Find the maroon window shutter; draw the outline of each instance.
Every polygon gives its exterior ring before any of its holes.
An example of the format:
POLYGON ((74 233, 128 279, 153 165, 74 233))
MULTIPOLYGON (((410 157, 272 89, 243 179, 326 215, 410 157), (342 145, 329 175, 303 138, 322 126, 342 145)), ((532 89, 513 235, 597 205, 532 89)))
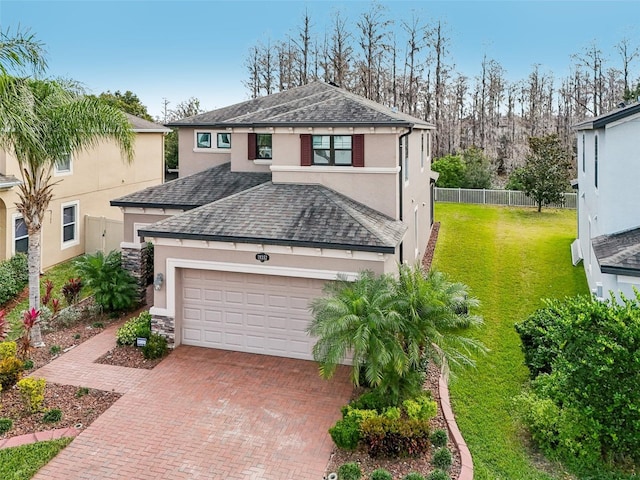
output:
POLYGON ((354 167, 364 167, 365 163, 364 156, 364 134, 357 134, 353 136, 353 159, 352 163, 354 167))
POLYGON ((257 151, 256 153, 257 143, 256 134, 254 133, 248 133, 248 159, 251 160, 255 160, 257 157, 257 151))
POLYGON ((300 137, 301 152, 300 157, 300 166, 311 166, 312 162, 312 155, 311 134, 301 134, 300 137))

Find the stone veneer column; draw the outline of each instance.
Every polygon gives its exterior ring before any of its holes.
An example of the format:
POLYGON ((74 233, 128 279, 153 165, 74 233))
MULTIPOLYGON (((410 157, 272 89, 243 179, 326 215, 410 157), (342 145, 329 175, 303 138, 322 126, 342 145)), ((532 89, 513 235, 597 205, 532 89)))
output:
POLYGON ((133 276, 136 281, 137 293, 137 300, 140 305, 146 305, 146 291, 148 275, 146 257, 147 244, 121 244, 122 267, 133 276))
POLYGON ((158 334, 165 337, 167 341, 169 348, 175 348, 175 319, 172 317, 161 315, 156 314, 152 314, 151 323, 151 329, 152 333, 158 334))

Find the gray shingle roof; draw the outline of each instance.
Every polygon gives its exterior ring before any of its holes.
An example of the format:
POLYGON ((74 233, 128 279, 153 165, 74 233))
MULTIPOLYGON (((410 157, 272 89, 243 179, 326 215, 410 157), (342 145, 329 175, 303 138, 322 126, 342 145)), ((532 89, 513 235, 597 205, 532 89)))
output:
POLYGON ((9 188, 15 186, 16 186, 22 183, 22 181, 11 175, 12 176, 8 176, 1 174, 0 175, 0 188, 9 188))
POLYGON ((337 87, 321 82, 315 82, 267 96, 254 99, 173 122, 169 126, 234 127, 318 125, 347 126, 365 125, 406 126, 419 125, 425 127, 432 127, 429 123, 417 118, 401 113, 337 87))
POLYGON ((174 216, 141 230, 142 235, 152 237, 191 239, 246 243, 257 243, 392 253, 401 241, 408 226, 321 185, 275 184, 269 182, 208 205, 174 216))
POLYGON ((172 130, 164 126, 141 118, 130 114, 129 113, 125 113, 135 132, 148 132, 167 133, 172 130))
POLYGON ((271 173, 247 172, 230 172, 230 163, 226 163, 207 170, 160 185, 150 187, 111 201, 111 206, 128 207, 155 208, 171 208, 187 210, 213 202, 264 183, 271 180, 271 173))
POLYGON ((626 105, 596 117, 588 118, 576 124, 574 124, 572 128, 576 130, 588 130, 601 128, 612 122, 622 119, 640 112, 640 102, 636 102, 626 105))
POLYGON ((634 229, 614 234, 600 236, 593 239, 592 244, 595 253, 603 273, 620 274, 624 274, 634 276, 640 276, 640 227, 634 229))

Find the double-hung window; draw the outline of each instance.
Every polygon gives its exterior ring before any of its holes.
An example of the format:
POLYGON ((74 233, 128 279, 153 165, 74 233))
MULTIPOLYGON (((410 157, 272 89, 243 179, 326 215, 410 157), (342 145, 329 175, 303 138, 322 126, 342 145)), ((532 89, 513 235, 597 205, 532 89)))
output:
POLYGON ((596 190, 598 187, 598 173, 599 175, 598 168, 598 136, 596 135, 594 139, 594 183, 596 190))
POLYGON ((352 166, 352 136, 348 135, 312 135, 313 162, 314 165, 352 166))
POLYGON ((15 215, 14 220, 14 249, 15 253, 21 252, 26 253, 28 249, 28 233, 26 224, 22 216, 15 215))
POLYGON ((78 227, 78 202, 67 203, 62 205, 62 243, 63 247, 74 245, 79 242, 78 227))
POLYGON ((256 159, 272 160, 272 134, 256 134, 256 159))

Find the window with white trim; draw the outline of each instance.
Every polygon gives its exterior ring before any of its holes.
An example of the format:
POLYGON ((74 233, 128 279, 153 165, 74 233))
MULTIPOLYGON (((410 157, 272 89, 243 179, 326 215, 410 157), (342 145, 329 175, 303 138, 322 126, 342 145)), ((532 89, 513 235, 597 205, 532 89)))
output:
POLYGON ((67 175, 72 173, 72 158, 70 154, 67 154, 55 162, 54 171, 54 175, 67 175))
POLYGON ((419 222, 418 207, 416 206, 414 210, 414 231, 415 253, 415 257, 417 258, 419 254, 419 222))
POLYGON ((598 173, 599 175, 598 168, 598 136, 596 135, 594 139, 594 183, 596 190, 598 187, 598 173))
POLYGON ((312 160, 313 165, 352 166, 352 136, 348 135, 312 135, 312 149, 313 153, 312 160))
POLYGON ((403 166, 404 172, 404 177, 405 181, 409 181, 409 137, 407 134, 403 139, 404 143, 403 148, 404 164, 403 162, 404 168, 403 166))
POLYGON ((210 149, 212 145, 211 142, 211 132, 196 132, 196 148, 201 149, 210 149))
POLYGON ((78 221, 79 205, 79 201, 63 204, 61 205, 62 215, 62 246, 63 248, 74 245, 79 243, 78 221))
POLYGON ((425 168, 424 167, 425 149, 425 143, 424 132, 422 132, 421 135, 421 156, 420 154, 421 162, 421 169, 425 168))
POLYGON ((28 233, 26 223, 21 215, 15 214, 13 217, 14 231, 13 229, 14 239, 14 253, 18 253, 21 252, 26 253, 28 250, 28 233))

